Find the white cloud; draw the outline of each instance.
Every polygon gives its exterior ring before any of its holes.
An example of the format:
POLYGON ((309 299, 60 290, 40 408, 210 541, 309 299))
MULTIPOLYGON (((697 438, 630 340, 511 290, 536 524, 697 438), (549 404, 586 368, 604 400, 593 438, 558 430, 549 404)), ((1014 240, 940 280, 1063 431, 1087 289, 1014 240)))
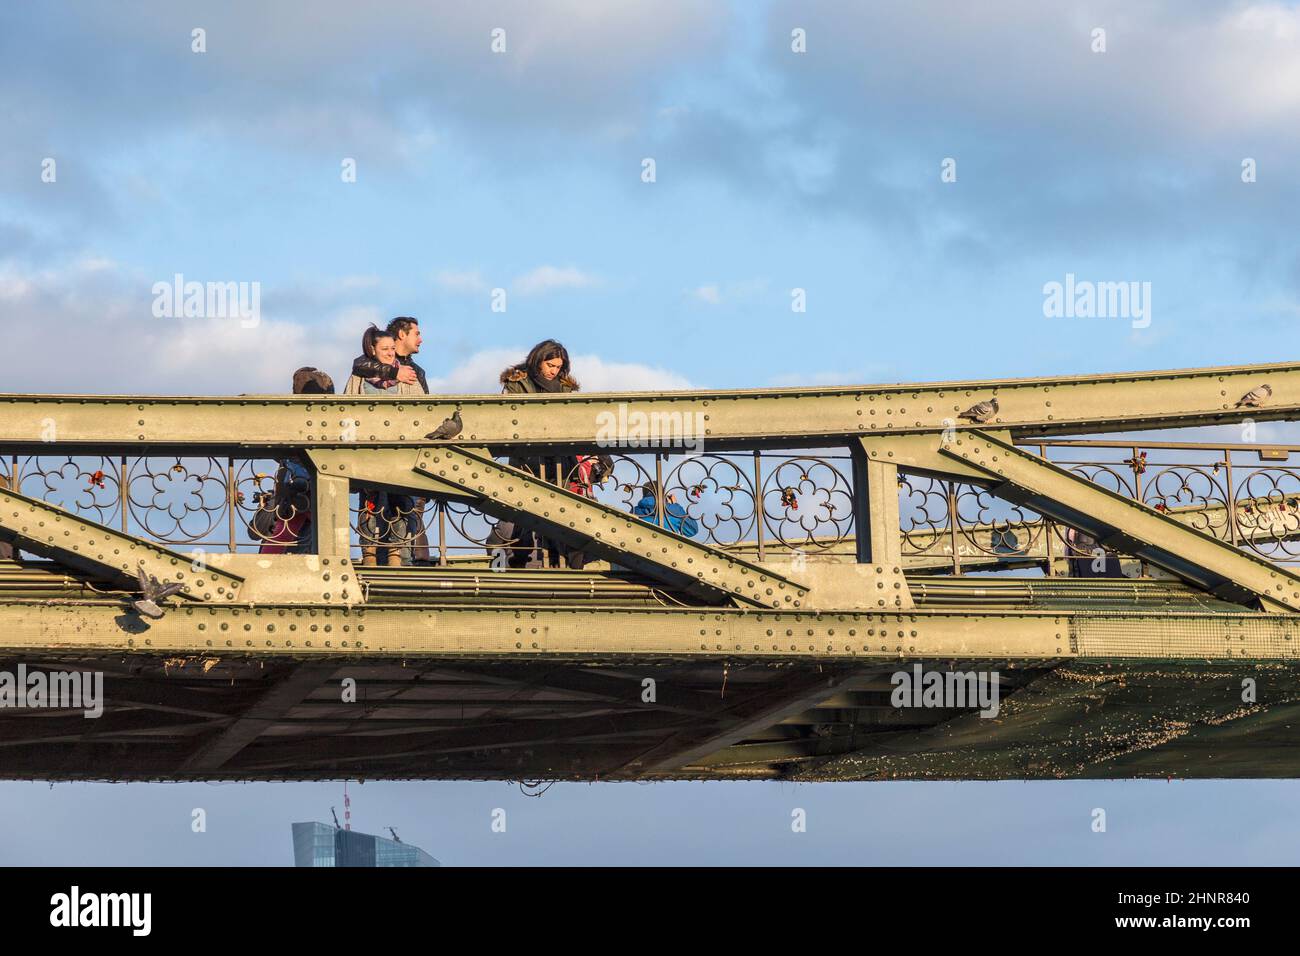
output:
POLYGON ((849 371, 826 370, 803 372, 783 373, 771 377, 770 384, 775 387, 824 387, 878 384, 886 381, 885 375, 891 374, 889 368, 883 365, 872 365, 849 371))
POLYGON ((435 284, 445 291, 453 293, 462 294, 481 292, 488 288, 488 284, 478 270, 468 271, 441 270, 434 277, 435 284))
POLYGON ((559 289, 574 288, 586 288, 598 284, 598 278, 573 267, 558 268, 550 265, 543 265, 515 278, 510 288, 518 295, 537 295, 559 289))
POLYGON ((573 371, 583 390, 588 392, 670 390, 688 390, 693 386, 685 377, 662 368, 635 363, 611 362, 594 355, 586 354, 572 356, 573 371))
MULTIPOLYGON (((584 392, 660 390, 685 390, 692 387, 689 381, 677 373, 643 364, 609 361, 593 354, 573 354, 571 358, 572 371, 584 392)), ((495 394, 501 391, 499 376, 504 369, 522 361, 528 352, 527 347, 483 350, 475 353, 443 376, 429 377, 430 390, 448 394, 495 394)))
POLYGON ((499 376, 503 369, 520 361, 528 350, 524 349, 493 349, 480 351, 472 355, 450 371, 440 376, 428 375, 428 383, 431 391, 449 394, 495 394, 501 391, 499 376))
POLYGON ((730 14, 725 8, 699 0, 628 0, 596 5, 587 0, 494 0, 492 4, 429 3, 424 0, 397 0, 372 7, 361 17, 351 0, 315 0, 308 15, 276 4, 217 4, 203 10, 210 49, 201 57, 189 52, 193 13, 180 7, 128 0, 53 26, 53 15, 45 11, 7 24, 7 63, 16 81, 0 92, 0 113, 8 105, 33 138, 42 137, 40 115, 56 115, 108 143, 149 141, 149 127, 208 128, 215 137, 251 135, 291 147, 332 154, 344 143, 359 144, 370 165, 412 158, 468 132, 504 133, 517 143, 520 127, 563 132, 571 142, 592 123, 649 112, 657 103, 655 78, 683 63, 706 61, 715 54, 730 14), (88 53, 106 48, 129 51, 129 56, 102 62, 92 73, 50 65, 88 63, 88 53), (507 52, 492 53, 490 30, 506 29, 507 52))
MULTIPOLYGON (((331 373, 340 389, 351 358, 358 352, 361 330, 381 317, 373 307, 340 307, 336 302, 312 312, 329 316, 325 322, 311 326, 284 316, 295 313, 263 307, 260 323, 247 329, 237 319, 155 318, 152 314, 152 279, 110 267, 103 259, 84 258, 68 266, 21 274, 11 266, 0 269, 0 298, 5 304, 5 342, 12 354, 30 357, 31 361, 14 362, 0 380, 0 391, 48 393, 201 394, 288 393, 294 368, 312 364, 331 373), (59 329, 57 351, 50 350, 52 329, 59 329)), ((341 294, 358 283, 345 278, 334 284, 341 294)), ((312 289, 317 305, 326 303, 320 294, 327 283, 312 289)), ((281 297, 295 302, 300 289, 289 289, 281 297)))
MULTIPOLYGON (((33 393, 230 395, 288 393, 294 369, 312 365, 330 373, 341 392, 365 327, 386 321, 376 306, 347 303, 349 289, 371 286, 368 280, 355 277, 308 287, 319 291, 329 286, 340 294, 332 303, 319 296, 311 302, 312 323, 297 320, 297 309, 274 311, 264 307, 260 323, 247 329, 237 319, 153 318, 150 280, 105 266, 102 260, 87 258, 67 267, 23 274, 10 266, 0 266, 0 299, 5 305, 6 346, 11 354, 25 359, 11 363, 0 380, 0 392, 33 393), (58 329, 58 351, 51 351, 51 329, 58 329)), ((442 375, 427 366, 446 359, 430 347, 425 362, 431 391, 449 394, 498 394, 500 371, 524 359, 528 346, 479 350, 442 375)), ((689 389, 691 383, 674 372, 642 364, 610 361, 593 354, 573 355, 573 370, 584 391, 689 389)), ((280 298, 297 303, 296 290, 287 290, 280 298)))
MULTIPOLYGON (((924 103, 929 121, 915 124, 920 130, 931 124, 958 141, 963 128, 980 128, 992 135, 1000 128, 1041 129, 1040 123, 1071 117, 1084 137, 1109 143, 1131 138, 1134 131, 1194 139, 1251 132, 1282 135, 1295 144, 1300 103, 1300 9, 1275 2, 1192 3, 1187 0, 1155 0, 1142 4, 1105 0, 1069 8, 1033 0, 1005 0, 993 9, 953 0, 925 4, 813 5, 780 0, 768 9, 771 24, 784 23, 797 16, 810 37, 820 37, 815 71, 794 56, 775 61, 800 95, 828 105, 854 90, 892 91, 866 103, 867 114, 902 119, 924 103), (1106 29, 1107 52, 1092 51, 1092 30, 1106 29), (1094 118, 1102 115, 1113 128, 1098 129, 1094 118)), ((788 42, 771 30, 772 43, 788 42)), ((1146 149, 1146 138, 1132 145, 1146 149)))
POLYGON ((730 302, 749 300, 761 296, 767 292, 770 282, 766 279, 756 278, 729 282, 724 284, 714 283, 702 285, 688 292, 689 297, 709 305, 719 305, 725 301, 730 302))

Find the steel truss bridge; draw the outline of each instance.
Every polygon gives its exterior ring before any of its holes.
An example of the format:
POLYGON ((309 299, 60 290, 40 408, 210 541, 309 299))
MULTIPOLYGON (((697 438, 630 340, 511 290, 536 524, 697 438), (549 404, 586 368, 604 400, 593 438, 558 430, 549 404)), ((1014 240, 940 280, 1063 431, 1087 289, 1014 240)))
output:
POLYGON ((14 551, 0 566, 0 777, 16 779, 230 779, 411 778, 539 780, 772 779, 817 780, 1108 777, 1290 777, 1300 775, 1300 576, 1300 447, 1254 441, 1255 424, 1300 419, 1300 363, 1108 375, 863 387, 545 396, 432 396, 422 401, 334 396, 175 397, 0 395, 0 536, 14 551), (17 672, 103 674, 104 714, 91 720, 77 706, 7 706, 2 680, 17 672), (897 706, 897 674, 975 673, 999 694, 995 717, 967 698, 897 706), (585 567, 522 567, 489 557, 508 528, 530 530, 588 557, 585 567), (575 474, 531 474, 508 460, 609 453, 614 470, 584 495, 575 474), (1240 424, 1239 442, 1147 441, 1152 430, 1240 424), (139 572, 182 587, 153 617, 139 611, 139 572), (596 447, 600 421, 648 423, 619 435, 619 447, 596 447), (698 455, 667 446, 680 424, 703 428, 698 455), (449 442, 421 438, 456 409, 465 429, 449 442), (663 526, 670 494, 695 528, 663 526), (647 489, 658 489, 648 521, 631 512, 647 489), (285 481, 286 462, 300 462, 309 478, 295 488, 285 481), (996 412, 963 418, 965 410, 996 398, 996 412), (1239 406, 1265 383, 1271 395, 1239 406))

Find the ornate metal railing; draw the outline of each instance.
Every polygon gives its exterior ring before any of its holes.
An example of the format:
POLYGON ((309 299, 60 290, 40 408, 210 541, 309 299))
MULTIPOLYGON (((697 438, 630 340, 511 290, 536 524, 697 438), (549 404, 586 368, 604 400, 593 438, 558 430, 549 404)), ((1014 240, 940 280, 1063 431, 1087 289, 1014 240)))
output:
POLYGON ((255 550, 262 539, 254 526, 266 525, 277 509, 286 521, 308 506, 304 495, 295 500, 274 494, 281 462, 269 459, 237 459, 232 457, 17 454, 0 458, 0 480, 13 490, 51 503, 96 522, 161 543, 210 549, 255 550))
MULTIPOLYGON (((852 550, 853 505, 849 456, 757 452, 749 454, 708 454, 689 456, 658 454, 626 454, 529 460, 530 467, 549 481, 713 547, 756 551, 761 555, 776 550, 805 553, 852 550)), ((447 563, 462 556, 482 557, 498 550, 512 554, 538 550, 524 529, 512 526, 503 531, 498 520, 468 505, 453 501, 424 501, 410 496, 375 494, 362 496, 352 524, 356 545, 364 560, 372 547, 381 564, 390 548, 402 552, 403 558, 447 563)), ((545 565, 555 559, 548 551, 537 558, 545 565)))
MULTIPOLYGON (((742 550, 761 560, 783 553, 824 554, 851 558, 855 551, 853 467, 846 450, 699 454, 638 453, 532 460, 548 480, 717 548, 742 550)), ((0 478, 7 486, 109 526, 184 550, 305 550, 311 547, 310 479, 305 468, 289 459, 185 455, 46 454, 36 451, 0 457, 0 478)), ((1289 463, 1300 447, 1160 442, 1062 441, 1022 446, 1103 487, 1166 512, 1207 534, 1280 564, 1300 563, 1300 463, 1289 463)), ((1090 557, 1097 543, 972 484, 900 471, 898 488, 903 555, 909 567, 941 573, 1030 568, 1068 574, 1068 560, 1090 557)), ((523 528, 501 526, 496 519, 462 502, 354 488, 351 523, 354 558, 384 561, 391 550, 402 563, 486 560, 496 549, 513 555, 536 547, 523 528)), ((554 563, 555 554, 542 553, 542 564, 554 563)))
MULTIPOLYGON (((181 549, 241 552, 305 550, 310 547, 310 488, 305 467, 289 459, 182 456, 131 456, 28 454, 0 457, 0 480, 16 490, 114 528, 181 549)), ((819 552, 852 549, 853 504, 849 455, 755 452, 751 454, 626 454, 541 460, 545 479, 718 548, 819 552)), ((391 551, 404 563, 426 561, 444 564, 465 557, 483 558, 495 551, 516 552, 530 549, 519 528, 503 535, 496 519, 464 503, 355 487, 350 522, 354 557, 385 563, 391 551)))
MULTIPOLYGON (((1158 509, 1213 537, 1281 564, 1300 563, 1300 465, 1279 464, 1300 451, 1298 446, 1158 442, 1128 443, 1080 440, 1029 444, 1021 446, 1106 489, 1158 509)), ((959 574, 964 569, 1032 564, 1044 567, 1049 574, 1062 572, 1061 561, 1090 559, 1097 543, 1027 509, 1002 500, 973 485, 913 474, 900 474, 900 501, 904 554, 959 574)))

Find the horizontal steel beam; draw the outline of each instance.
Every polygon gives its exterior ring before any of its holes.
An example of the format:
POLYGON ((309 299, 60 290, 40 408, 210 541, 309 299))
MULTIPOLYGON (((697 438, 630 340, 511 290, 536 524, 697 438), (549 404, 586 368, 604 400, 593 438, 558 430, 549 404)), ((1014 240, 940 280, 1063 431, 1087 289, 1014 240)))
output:
POLYGON ((1300 616, 1245 611, 1238 613, 1169 610, 1077 611, 924 609, 902 612, 783 612, 748 609, 624 609, 586 608, 518 610, 465 606, 443 608, 391 606, 304 608, 300 606, 192 606, 176 609, 149 624, 124 615, 119 602, 0 602, 0 653, 60 653, 71 650, 163 652, 269 658, 407 656, 488 660, 540 658, 611 661, 666 657, 851 660, 945 658, 1039 661, 1073 658, 1112 659, 1290 660, 1300 656, 1300 616))
POLYGON ((1000 408, 984 425, 1010 430, 1016 440, 1141 429, 1202 426, 1242 421, 1290 420, 1300 417, 1300 363, 1272 364, 1098 375, 851 387, 763 389, 669 393, 583 393, 560 396, 439 396, 428 399, 297 396, 170 397, 0 395, 0 444, 149 446, 300 447, 355 441, 362 443, 417 442, 457 408, 465 421, 461 441, 496 447, 518 445, 591 445, 602 435, 620 447, 668 447, 675 438, 719 449, 730 444, 787 444, 853 435, 939 431, 960 421, 959 414, 975 403, 996 397, 1000 408), (1236 407, 1237 401, 1263 384, 1273 394, 1257 408, 1236 407))

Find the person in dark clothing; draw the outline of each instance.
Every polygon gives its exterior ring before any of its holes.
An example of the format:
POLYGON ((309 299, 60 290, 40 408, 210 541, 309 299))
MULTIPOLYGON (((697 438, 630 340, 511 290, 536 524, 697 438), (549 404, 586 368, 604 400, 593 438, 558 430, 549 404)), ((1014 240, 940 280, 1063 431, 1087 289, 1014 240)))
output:
POLYGON ((1101 548, 1096 538, 1074 528, 1068 528, 1065 535, 1069 570, 1069 576, 1083 578, 1121 578, 1125 576, 1122 571, 1118 554, 1101 548))
POLYGON ((332 378, 326 373, 314 367, 304 367, 295 371, 293 378, 293 394, 334 394, 335 388, 332 378))
MULTIPOLYGON (((399 566, 427 559, 427 539, 423 525, 424 500, 392 491, 363 487, 359 489, 360 498, 358 528, 361 537, 362 566, 376 566, 382 557, 388 566, 399 566)), ((353 395, 387 395, 420 393, 420 385, 402 381, 396 374, 400 365, 400 358, 396 351, 394 335, 373 325, 364 332, 362 342, 363 354, 356 361, 343 393, 353 395)), ((408 366, 401 370, 409 377, 415 374, 408 366)))
MULTIPOLYGON (((532 348, 523 362, 508 367, 499 375, 503 394, 561 394, 577 391, 580 387, 572 375, 569 355, 562 343, 548 338, 532 348)), ((544 554, 549 555, 551 564, 558 565, 563 555, 569 568, 582 568, 586 558, 581 552, 563 547, 520 523, 503 521, 494 528, 488 543, 490 548, 506 546, 506 542, 514 542, 509 555, 509 564, 513 567, 542 567, 544 554)), ((580 460, 578 456, 511 456, 509 465, 529 472, 540 479, 568 488, 580 473, 580 460)))
POLYGON ((504 393, 565 393, 580 390, 577 381, 572 377, 569 354, 563 345, 555 340, 547 339, 533 347, 524 362, 509 367, 502 372, 500 379, 504 393))
MULTIPOLYGON (((0 538, 0 560, 14 560, 17 556, 17 551, 11 542, 0 538)), ((0 474, 0 489, 8 489, 10 486, 10 480, 5 476, 0 474)))
MULTIPOLYGON (((425 371, 411 358, 419 349, 422 342, 417 320, 406 315, 392 319, 385 330, 372 326, 363 337, 363 353, 354 360, 351 374, 344 389, 344 394, 398 396, 403 397, 428 394, 425 371), (382 341, 383 356, 378 352, 382 341)), ((387 564, 420 563, 429 561, 429 549, 425 518, 426 498, 378 492, 362 499, 363 525, 371 530, 370 537, 379 536, 380 542, 401 540, 402 548, 388 550, 387 564)), ((362 550, 364 564, 374 564, 378 560, 374 542, 367 542, 362 550)))
MULTIPOLYGON (((250 524, 254 536, 263 543, 258 548, 260 554, 309 553, 313 545, 313 531, 311 523, 311 474, 301 462, 293 458, 281 460, 275 479, 274 491, 259 494, 257 509, 250 524)), ((334 394, 335 389, 332 377, 315 367, 304 367, 294 371, 293 380, 293 394, 334 394)))

